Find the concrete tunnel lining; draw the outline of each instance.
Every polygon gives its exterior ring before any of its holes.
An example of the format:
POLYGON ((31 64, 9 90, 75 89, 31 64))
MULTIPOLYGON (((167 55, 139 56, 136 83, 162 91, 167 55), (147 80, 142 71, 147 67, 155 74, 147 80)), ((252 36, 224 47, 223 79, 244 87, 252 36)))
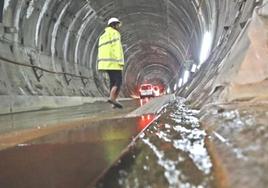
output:
MULTIPOLYGON (((42 68, 64 74, 53 74, 34 68, 19 66, 8 63, 1 64, 1 82, 0 91, 2 95, 49 96, 73 96, 96 97, 107 96, 109 87, 104 75, 99 73, 96 68, 97 40, 106 25, 107 19, 112 16, 117 16, 123 21, 122 36, 126 57, 126 68, 124 72, 124 86, 121 96, 137 96, 137 86, 146 80, 149 75, 141 74, 146 68, 150 73, 150 81, 164 83, 166 88, 170 88, 172 93, 179 87, 179 80, 183 78, 184 72, 189 70, 192 65, 187 65, 185 60, 191 60, 192 64, 198 65, 202 38, 206 31, 211 31, 213 37, 212 50, 221 52, 221 57, 209 58, 205 64, 212 64, 227 53, 235 39, 242 30, 234 26, 248 20, 257 1, 221 1, 199 0, 183 1, 167 0, 135 1, 109 0, 70 1, 32 0, 26 1, 11 0, 5 1, 1 37, 1 56, 8 60, 42 68), (230 37, 228 33, 235 33, 230 37), (78 76, 85 76, 84 80, 78 76), (76 78, 69 74, 77 75, 76 78), (216 49, 219 45, 221 48, 216 49)), ((197 75, 191 72, 191 77, 197 75)))
MULTIPOLYGON (((0 113, 11 113, 1 116, 2 143, 1 149, 3 176, 1 186, 5 182, 15 187, 22 182, 29 184, 36 182, 45 187, 47 182, 52 185, 51 177, 65 183, 67 187, 74 187, 73 182, 89 184, 89 173, 81 170, 88 169, 98 176, 97 170, 92 164, 102 157, 89 158, 90 154, 95 153, 96 143, 91 146, 91 141, 102 138, 111 145, 115 145, 114 139, 123 147, 121 138, 125 138, 131 131, 124 128, 131 127, 141 135, 140 143, 130 135, 127 139, 132 142, 129 147, 141 145, 137 154, 128 152, 131 162, 131 174, 121 176, 129 186, 132 178, 134 184, 162 187, 180 185, 187 186, 224 187, 267 187, 267 181, 267 116, 267 99, 268 95, 267 66, 267 0, 265 9, 257 6, 251 19, 252 9, 262 1, 242 0, 224 1, 185 1, 180 4, 178 0, 155 1, 95 0, 80 1, 75 4, 72 0, 57 1, 25 0, 21 1, 12 0, 6 1, 4 19, 0 27, 0 94, 1 104, 0 113), (162 83, 167 86, 172 94, 154 98, 144 106, 142 100, 134 100, 124 101, 124 110, 112 110, 103 96, 107 95, 108 83, 104 75, 98 72, 96 68, 97 38, 104 29, 108 15, 116 15, 125 22, 122 33, 127 62, 124 72, 124 86, 122 96, 134 96, 139 84, 148 81, 152 83, 162 83), (201 65, 199 61, 204 33, 209 31, 212 35, 211 53, 201 65), (67 152, 51 153, 49 145, 72 146, 67 152), (70 105, 75 107, 46 110, 32 111, 25 113, 13 113, 39 109, 43 104, 55 107, 70 105), (198 9, 188 7, 202 5, 197 17, 193 16, 198 9), (96 136, 100 124, 105 131, 96 136), (137 14, 143 18, 141 22, 132 16, 137 14), (147 3, 162 2, 150 7, 147 3), (85 148, 78 146, 89 141, 85 148), (65 157, 75 160, 66 163, 65 157), (41 157, 35 163, 35 154, 41 157), (161 118, 154 121, 155 113, 161 118), (26 151, 37 146, 38 150, 26 151), (183 15, 177 23, 175 18, 183 15), (67 168, 75 165, 77 170, 67 168), (46 159, 50 152, 51 161, 46 159), (158 20, 163 14, 167 17, 158 20), (132 24, 128 24, 129 19, 133 20, 132 24), (107 131, 113 134, 101 134, 107 131), (121 134, 116 134, 116 130, 120 130, 121 134), (186 72, 190 78, 185 79, 186 72), (30 15, 41 15, 35 18, 30 15), (49 7, 46 12, 43 7, 49 7), (198 175, 204 175, 204 180, 198 175), (146 9, 146 13, 140 11, 146 9)), ((115 149, 105 147, 105 151, 99 155, 110 159, 111 164, 128 167, 121 156, 114 164, 115 149)), ((103 174, 121 184, 120 178, 103 174)), ((52 147, 53 151, 64 151, 59 147, 52 147)))

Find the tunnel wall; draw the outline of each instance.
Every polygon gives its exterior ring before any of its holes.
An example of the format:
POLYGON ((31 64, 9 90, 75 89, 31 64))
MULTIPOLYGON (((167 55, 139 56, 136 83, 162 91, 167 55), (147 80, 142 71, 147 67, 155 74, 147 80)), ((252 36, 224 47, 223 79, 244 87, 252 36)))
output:
POLYGON ((245 0, 241 1, 217 0, 184 1, 170 0, 127 1, 119 0, 79 0, 75 1, 71 0, 56 1, 52 0, 5 0, 3 12, 3 22, 0 27, 0 96, 5 100, 9 100, 8 105, 3 105, 7 111, 13 112, 14 100, 24 100, 17 102, 18 107, 26 104, 30 97, 38 101, 40 97, 62 98, 67 99, 71 97, 97 97, 108 96, 109 86, 107 75, 97 71, 96 63, 97 47, 97 41, 105 26, 109 17, 116 16, 122 20, 124 26, 121 31, 126 63, 123 75, 123 89, 120 96, 138 96, 138 86, 143 83, 163 84, 165 89, 171 88, 169 92, 175 92, 182 97, 190 97, 197 101, 204 101, 208 98, 207 94, 214 90, 212 84, 222 65, 223 60, 228 53, 248 21, 251 17, 253 9, 258 1, 245 0), (189 71, 191 66, 198 65, 202 38, 206 31, 210 31, 213 36, 212 50, 208 60, 195 72, 191 72, 191 77, 184 86, 178 88, 178 81, 183 78, 184 71, 189 71), (208 89, 197 97, 192 97, 204 89, 208 89), (187 65, 187 61, 192 63, 187 65))
POLYGON ((98 81, 96 71, 94 64, 96 53, 95 47, 103 23, 99 21, 94 10, 84 1, 74 2, 76 1, 33 1, 9 0, 4 2, 3 13, 3 19, 0 25, 0 93, 1 105, 0 114, 59 107, 79 105, 103 99, 98 98, 106 94, 102 87, 98 87, 98 81))
POLYGON ((1 41, 2 51, 0 51, 1 59, 1 82, 0 91, 2 95, 45 96, 85 96, 90 97, 107 96, 109 88, 106 74, 99 73, 96 69, 96 46, 98 38, 110 16, 118 16, 126 23, 122 31, 122 38, 125 48, 127 64, 125 68, 124 81, 122 96, 131 96, 137 93, 137 87, 140 83, 151 81, 156 84, 162 84, 173 87, 179 74, 183 72, 182 64, 186 56, 190 56, 197 61, 199 53, 200 42, 203 30, 211 24, 209 20, 215 7, 209 0, 202 1, 199 5, 196 1, 180 3, 174 0, 166 1, 161 0, 153 1, 121 1, 117 0, 87 1, 80 0, 76 1, 67 0, 61 1, 43 0, 31 0, 27 1, 13 0, 6 0, 4 7, 4 18, 2 27, 1 41), (204 18, 198 18, 199 8, 204 13, 204 18))
MULTIPOLYGON (((255 92, 251 92, 254 90, 254 85, 260 89, 260 85, 253 78, 249 83, 245 84, 241 83, 247 80, 251 73, 255 77, 257 78, 260 70, 265 71, 266 69, 262 67, 257 68, 259 63, 258 60, 252 61, 246 60, 250 56, 256 56, 257 54, 253 55, 250 51, 252 44, 256 43, 256 36, 252 38, 252 30, 257 30, 256 21, 259 19, 257 15, 262 6, 262 2, 257 3, 251 1, 247 1, 243 9, 240 9, 238 16, 234 21, 230 27, 226 27, 226 34, 223 38, 222 42, 214 49, 208 59, 201 68, 184 87, 179 90, 177 94, 181 96, 185 96, 192 105, 199 108, 212 103, 224 103, 254 99, 267 94, 264 88, 255 92), (249 74, 245 74, 241 77, 241 70, 243 73, 243 67, 247 61, 250 65, 247 65, 247 70, 249 74), (237 86, 241 89, 236 90, 237 86), (253 11, 255 16, 252 17, 253 11), (239 77, 240 83, 237 82, 239 77)), ((257 28, 261 31, 265 32, 265 28, 257 28)), ((268 39, 263 38, 264 41, 268 39)))
POLYGON ((88 96, 95 97, 101 95, 94 81, 94 70, 88 65, 95 54, 91 53, 93 47, 96 43, 99 33, 99 26, 96 20, 92 19, 95 15, 94 11, 84 3, 80 2, 80 4, 63 1, 19 1, 12 0, 4 9, 4 18, 2 26, 3 30, 1 34, 1 52, 0 50, 1 58, 1 79, 0 94, 3 95, 66 96, 88 96), (96 27, 90 28, 84 23, 91 22, 96 27), (90 37, 86 38, 83 33, 88 33, 90 37))

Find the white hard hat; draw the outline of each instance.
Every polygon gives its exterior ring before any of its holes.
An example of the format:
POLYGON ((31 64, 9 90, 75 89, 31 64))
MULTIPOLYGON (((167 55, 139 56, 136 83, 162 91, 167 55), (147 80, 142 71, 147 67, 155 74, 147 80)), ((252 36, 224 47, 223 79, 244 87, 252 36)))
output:
POLYGON ((114 22, 120 23, 119 19, 114 17, 110 18, 108 21, 108 25, 109 25, 114 22))

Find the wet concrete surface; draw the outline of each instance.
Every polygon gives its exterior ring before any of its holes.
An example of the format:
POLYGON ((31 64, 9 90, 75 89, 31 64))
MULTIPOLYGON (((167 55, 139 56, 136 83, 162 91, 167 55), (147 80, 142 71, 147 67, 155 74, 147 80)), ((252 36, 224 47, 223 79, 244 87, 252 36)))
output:
POLYGON ((268 185, 268 111, 268 105, 267 101, 262 101, 258 102, 246 102, 212 105, 203 108, 201 114, 202 114, 201 119, 202 125, 208 132, 212 141, 209 147, 208 146, 214 164, 217 164, 217 169, 222 173, 217 174, 216 179, 220 182, 223 187, 248 188, 266 188, 268 185))
POLYGON ((0 187, 16 188, 19 187, 31 188, 40 187, 62 187, 69 188, 90 186, 109 166, 113 164, 120 155, 132 141, 155 117, 152 113, 145 116, 130 117, 124 118, 129 112, 139 107, 141 101, 135 100, 130 101, 123 101, 124 109, 113 109, 110 104, 100 102, 81 106, 58 109, 37 111, 25 113, 19 113, 0 116, 1 127, 0 142, 0 187))
POLYGON ((96 187, 144 187, 163 188, 168 187, 175 188, 179 187, 238 188, 266 188, 268 184, 268 132, 267 128, 268 116, 268 102, 242 102, 218 105, 210 105, 198 111, 190 108, 178 99, 177 103, 167 107, 161 112, 161 116, 141 135, 137 141, 121 159, 111 167, 103 177, 97 182, 96 187))
POLYGON ((131 141, 147 124, 149 120, 144 121, 143 117, 125 118, 104 120, 89 124, 84 124, 68 130, 65 130, 23 143, 16 146, 0 151, 0 187, 16 188, 45 187, 62 187, 66 188, 85 187, 89 185, 107 168, 112 165, 121 153, 128 145, 131 141))
MULTIPOLYGON (((191 109, 181 97, 175 101, 171 102, 155 114, 146 114, 131 118, 127 114, 139 105, 139 101, 129 102, 125 109, 111 111, 111 107, 104 104, 97 107, 103 110, 93 109, 85 106, 62 110, 67 112, 65 117, 59 116, 63 123, 49 124, 45 127, 23 126, 20 131, 4 130, 0 137, 1 148, 0 153, 0 187, 71 187, 106 187, 110 188, 131 187, 147 187, 160 188, 168 187, 227 188, 231 187, 246 188, 265 188, 268 184, 268 150, 268 137, 267 133, 268 107, 267 102, 255 103, 235 103, 206 106, 200 110, 191 109), (76 121, 68 122, 68 114, 79 108, 83 109, 80 113, 76 110, 77 116, 76 121)), ((50 114, 57 119, 57 115, 52 112, 44 112, 50 114)), ((22 117, 23 114, 15 114, 22 117)))
POLYGON ((213 165, 206 147, 208 141, 208 137, 205 131, 201 129, 199 122, 197 118, 198 111, 188 108, 182 101, 178 100, 177 102, 163 109, 157 121, 153 122, 150 126, 144 133, 140 135, 136 142, 129 150, 129 152, 122 156, 118 162, 101 178, 100 178, 95 187, 118 187, 150 187, 154 188, 171 187, 218 187, 217 182, 215 183, 213 165))
POLYGON ((52 126, 58 123, 67 122, 71 120, 83 119, 88 117, 92 118, 93 117, 98 117, 101 115, 105 117, 106 116, 110 117, 123 115, 135 109, 139 106, 139 100, 130 100, 128 101, 123 101, 122 103, 125 108, 121 110, 119 109, 113 109, 109 103, 105 102, 97 102, 83 105, 79 106, 62 108, 52 109, 45 109, 37 111, 10 114, 4 115, 0 115, 0 132, 1 134, 14 131, 36 127, 41 127, 52 126))
POLYGON ((6 115, 0 115, 0 150, 3 149, 14 146, 23 142, 56 132, 74 127, 83 124, 87 124, 101 120, 122 117, 135 109, 140 105, 138 100, 132 100, 128 101, 123 101, 124 109, 113 109, 109 103, 99 102, 73 107, 36 111, 10 114, 6 115))

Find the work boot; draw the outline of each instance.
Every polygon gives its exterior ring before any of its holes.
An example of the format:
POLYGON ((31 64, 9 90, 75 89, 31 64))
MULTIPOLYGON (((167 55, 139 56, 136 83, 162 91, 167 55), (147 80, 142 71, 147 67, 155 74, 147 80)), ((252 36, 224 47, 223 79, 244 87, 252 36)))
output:
POLYGON ((117 108, 118 108, 122 109, 123 107, 121 104, 115 101, 113 101, 110 99, 109 98, 107 102, 111 103, 112 104, 117 108))

